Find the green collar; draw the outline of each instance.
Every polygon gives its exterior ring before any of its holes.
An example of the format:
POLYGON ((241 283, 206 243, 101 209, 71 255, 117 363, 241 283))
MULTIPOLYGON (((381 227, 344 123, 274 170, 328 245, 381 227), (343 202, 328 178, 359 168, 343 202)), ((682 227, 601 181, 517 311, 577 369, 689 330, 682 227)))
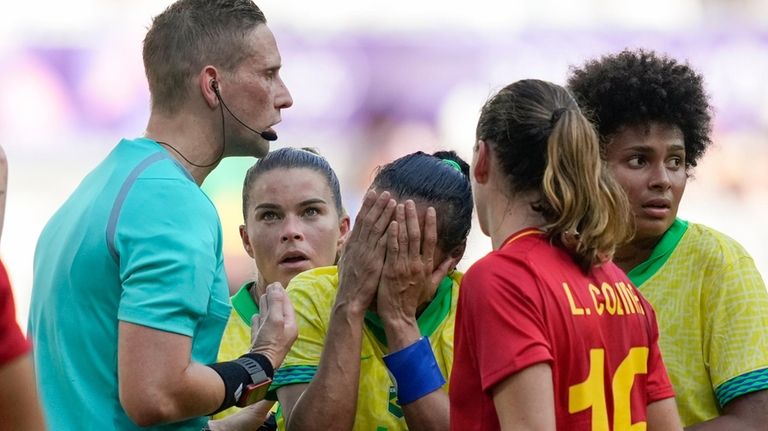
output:
POLYGON ((688 222, 678 218, 676 218, 672 225, 664 234, 661 239, 652 252, 649 258, 628 272, 628 276, 635 286, 639 287, 659 270, 667 261, 687 230, 688 226, 688 222))
MULTIPOLYGON (((423 312, 417 319, 417 323, 422 336, 430 336, 449 313, 451 306, 453 280, 449 277, 445 277, 439 285, 434 298, 423 312)), ((367 311, 365 317, 365 323, 368 328, 382 345, 387 346, 386 336, 382 321, 378 315, 371 311, 367 311)))
POLYGON ((249 291, 250 288, 255 282, 247 282, 230 298, 231 302, 234 309, 246 325, 251 326, 251 320, 254 315, 259 313, 259 305, 255 303, 249 291))

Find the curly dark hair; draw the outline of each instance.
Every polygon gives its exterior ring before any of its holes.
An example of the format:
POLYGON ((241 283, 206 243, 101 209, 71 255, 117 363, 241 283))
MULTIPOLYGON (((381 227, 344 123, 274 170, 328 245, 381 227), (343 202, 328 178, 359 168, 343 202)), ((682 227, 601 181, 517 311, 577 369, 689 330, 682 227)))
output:
POLYGON ((625 50, 617 54, 604 56, 597 60, 591 60, 580 68, 571 67, 571 74, 568 80, 568 86, 579 104, 592 118, 596 125, 604 146, 607 137, 625 126, 633 126, 656 122, 678 126, 683 133, 686 156, 686 168, 695 167, 711 141, 711 109, 703 84, 703 76, 697 73, 686 63, 681 63, 667 56, 659 56, 654 51, 641 50, 625 50))

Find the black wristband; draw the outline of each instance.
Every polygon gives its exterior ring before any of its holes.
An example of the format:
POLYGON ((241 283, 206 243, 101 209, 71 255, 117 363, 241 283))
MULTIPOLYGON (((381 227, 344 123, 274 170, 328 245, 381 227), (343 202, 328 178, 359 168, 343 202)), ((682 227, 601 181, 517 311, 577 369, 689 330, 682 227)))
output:
POLYGON ((272 379, 274 375, 274 370, 273 366, 267 357, 262 354, 258 353, 247 353, 243 355, 242 354, 241 358, 247 357, 257 362, 265 372, 268 378, 272 379))
POLYGON ((210 415, 215 414, 235 405, 243 388, 251 383, 252 379, 248 371, 241 365, 233 361, 216 363, 207 366, 217 372, 223 381, 225 386, 225 397, 220 407, 210 415))

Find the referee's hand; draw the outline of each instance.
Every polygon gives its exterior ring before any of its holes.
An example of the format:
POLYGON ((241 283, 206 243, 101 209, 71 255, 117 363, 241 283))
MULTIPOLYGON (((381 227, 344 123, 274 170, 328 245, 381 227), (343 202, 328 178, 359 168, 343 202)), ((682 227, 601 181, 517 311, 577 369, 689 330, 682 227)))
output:
POLYGON ((266 293, 260 297, 260 313, 252 318, 252 341, 251 352, 261 354, 267 357, 275 369, 279 367, 297 337, 298 333, 293 307, 283 287, 278 281, 267 286, 266 293))

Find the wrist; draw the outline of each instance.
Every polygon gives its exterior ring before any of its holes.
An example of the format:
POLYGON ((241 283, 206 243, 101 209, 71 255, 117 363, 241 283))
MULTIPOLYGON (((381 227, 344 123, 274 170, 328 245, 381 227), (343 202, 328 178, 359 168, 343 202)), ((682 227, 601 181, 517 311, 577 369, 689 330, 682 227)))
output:
POLYGON ((395 382, 397 390, 398 403, 403 406, 419 399, 441 388, 446 382, 439 367, 427 337, 423 337, 407 347, 384 356, 383 360, 395 382))
POLYGON ((362 322, 365 316, 368 306, 359 301, 351 300, 344 298, 338 297, 332 309, 332 317, 342 318, 349 321, 356 322, 362 322))
POLYGON ((386 336, 388 351, 394 352, 413 344, 421 338, 421 336, 416 319, 402 316, 400 317, 380 316, 383 324, 386 336))

